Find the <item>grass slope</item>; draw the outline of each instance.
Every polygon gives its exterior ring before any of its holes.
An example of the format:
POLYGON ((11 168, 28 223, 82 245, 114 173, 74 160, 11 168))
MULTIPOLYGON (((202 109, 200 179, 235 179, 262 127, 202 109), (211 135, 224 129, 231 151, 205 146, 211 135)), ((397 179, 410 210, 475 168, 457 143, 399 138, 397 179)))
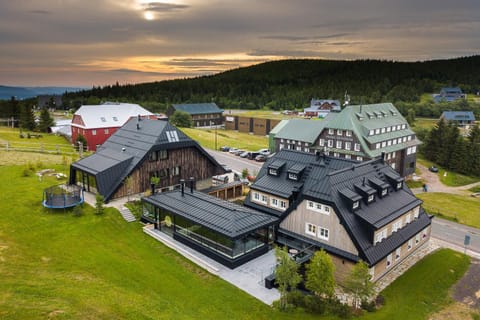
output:
POLYGON ((416 196, 424 201, 423 206, 429 213, 439 215, 448 219, 456 221, 460 223, 472 226, 480 229, 480 198, 474 198, 474 197, 458 195, 446 193, 421 193, 416 196))
POLYGON ((429 314, 438 311, 452 302, 448 295, 449 288, 461 278, 468 268, 470 261, 469 257, 459 253, 454 252, 448 249, 443 249, 427 257, 419 262, 387 288, 381 293, 385 298, 386 302, 385 306, 377 312, 365 315, 364 319, 426 319, 429 314))
MULTIPOLYGON (((92 207, 85 207, 83 216, 75 217, 70 212, 45 210, 41 206, 42 189, 58 182, 52 178, 45 178, 41 183, 35 176, 22 177, 23 166, 0 166, 0 175, 6 183, 0 184, 0 282, 0 319, 44 319, 48 318, 71 319, 285 319, 320 319, 304 313, 279 313, 238 289, 199 268, 153 239, 143 234, 138 223, 126 223, 114 209, 108 209, 103 216, 94 215, 92 207)), ((423 319, 431 312, 448 303, 447 290, 463 272, 468 260, 461 255, 445 250, 434 254, 421 262, 384 292, 387 302, 386 307, 377 313, 365 315, 365 319, 410 319, 413 313, 417 319, 423 319)))

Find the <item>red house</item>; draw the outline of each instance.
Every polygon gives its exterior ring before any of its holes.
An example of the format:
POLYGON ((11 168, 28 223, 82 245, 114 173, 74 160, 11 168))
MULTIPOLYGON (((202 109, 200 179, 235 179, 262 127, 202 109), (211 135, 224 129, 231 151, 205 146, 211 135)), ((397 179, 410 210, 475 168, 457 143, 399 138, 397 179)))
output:
POLYGON ((100 105, 83 105, 76 111, 73 117, 71 126, 72 132, 72 142, 75 144, 80 134, 87 140, 87 150, 92 151, 96 151, 96 147, 104 143, 116 130, 124 125, 130 118, 139 116, 143 118, 156 119, 155 115, 137 104, 119 103, 106 102, 100 105))

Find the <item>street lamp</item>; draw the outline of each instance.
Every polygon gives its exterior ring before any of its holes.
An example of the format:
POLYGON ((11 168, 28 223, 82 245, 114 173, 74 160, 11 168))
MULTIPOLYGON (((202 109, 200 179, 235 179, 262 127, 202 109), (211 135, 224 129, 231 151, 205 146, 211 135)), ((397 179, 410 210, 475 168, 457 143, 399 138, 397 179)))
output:
POLYGON ((213 126, 211 125, 215 125, 215 150, 217 150, 217 126, 216 126, 214 121, 210 121, 210 125, 213 126))

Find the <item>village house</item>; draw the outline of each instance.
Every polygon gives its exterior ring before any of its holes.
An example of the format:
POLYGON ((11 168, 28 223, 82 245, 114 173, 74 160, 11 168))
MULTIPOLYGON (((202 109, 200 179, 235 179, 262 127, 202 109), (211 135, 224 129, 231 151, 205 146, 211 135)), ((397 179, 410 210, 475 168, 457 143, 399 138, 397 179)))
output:
POLYGON ((455 123, 458 127, 463 127, 476 124, 475 123, 475 117, 472 111, 444 111, 441 116, 440 119, 445 121, 447 122, 451 122, 455 123))
POLYGON ((191 116, 193 125, 195 127, 201 127, 218 126, 223 124, 223 110, 218 107, 215 103, 197 103, 193 104, 173 104, 169 106, 166 112, 167 116, 171 116, 176 111, 182 111, 187 113, 191 116))
POLYGON ((164 191, 179 188, 181 179, 186 179, 193 177, 198 184, 203 184, 207 187, 211 186, 211 176, 225 173, 225 169, 197 143, 167 121, 145 119, 136 117, 130 119, 100 146, 95 153, 72 164, 70 170, 70 184, 80 184, 87 192, 100 193, 107 201, 117 198, 143 192, 151 188, 151 177, 157 177, 161 180, 156 187, 164 191))
POLYGON ((124 125, 130 118, 139 116, 142 118, 156 119, 155 115, 137 104, 121 103, 107 102, 100 105, 83 105, 74 113, 71 125, 72 133, 71 132, 72 143, 76 143, 79 136, 83 136, 87 142, 86 150, 91 151, 95 151, 97 147, 106 141, 116 130, 124 125))
POLYGON ((443 102, 451 102, 462 99, 466 99, 466 96, 459 87, 445 87, 443 88, 442 88, 439 94, 435 94, 434 93, 433 98, 436 103, 443 102))
POLYGON ((316 250, 323 249, 330 254, 335 266, 335 276, 340 283, 357 261, 362 260, 368 264, 373 281, 376 281, 423 244, 429 240, 431 219, 421 207, 422 201, 415 197, 405 184, 403 178, 389 166, 383 158, 358 163, 348 159, 283 149, 265 163, 259 173, 245 201, 245 206, 279 218, 275 233, 276 242, 289 248, 298 262, 307 262, 316 250))
POLYGON ((326 100, 312 99, 309 107, 304 109, 304 115, 307 117, 318 117, 323 118, 327 116, 331 112, 337 112, 341 111, 341 106, 340 101, 336 100, 326 100))

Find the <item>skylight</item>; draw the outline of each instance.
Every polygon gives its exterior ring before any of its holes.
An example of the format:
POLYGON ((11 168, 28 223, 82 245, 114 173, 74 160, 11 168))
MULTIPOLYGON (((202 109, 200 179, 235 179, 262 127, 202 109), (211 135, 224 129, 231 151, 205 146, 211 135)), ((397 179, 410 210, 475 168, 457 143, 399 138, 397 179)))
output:
POLYGON ((173 131, 166 131, 167 139, 170 142, 178 142, 179 140, 179 138, 177 133, 174 129, 173 131))
POLYGON ((104 117, 102 117, 100 118, 102 122, 106 122, 106 118, 104 117))

